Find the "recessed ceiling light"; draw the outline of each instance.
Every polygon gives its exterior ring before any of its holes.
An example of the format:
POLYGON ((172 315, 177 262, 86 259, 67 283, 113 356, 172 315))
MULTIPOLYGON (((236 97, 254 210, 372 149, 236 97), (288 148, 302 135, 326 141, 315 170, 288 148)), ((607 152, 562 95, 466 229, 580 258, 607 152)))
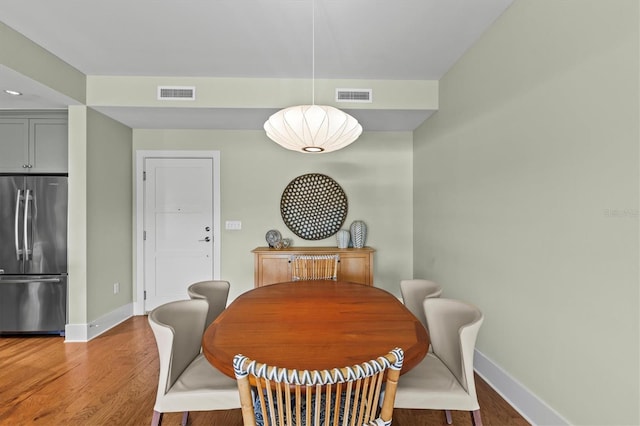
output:
POLYGON ((22 93, 14 90, 12 90, 7 89, 3 91, 9 95, 18 96, 22 95, 22 93))

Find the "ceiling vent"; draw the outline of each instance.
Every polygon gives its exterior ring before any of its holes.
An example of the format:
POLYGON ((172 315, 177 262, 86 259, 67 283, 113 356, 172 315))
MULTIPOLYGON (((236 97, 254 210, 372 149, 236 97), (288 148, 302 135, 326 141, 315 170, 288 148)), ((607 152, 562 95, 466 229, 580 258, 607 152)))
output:
POLYGON ((368 103, 372 103, 372 89, 336 89, 336 102, 353 102, 368 103))
POLYGON ((195 100, 195 87, 183 86, 158 86, 157 91, 158 100, 195 100))

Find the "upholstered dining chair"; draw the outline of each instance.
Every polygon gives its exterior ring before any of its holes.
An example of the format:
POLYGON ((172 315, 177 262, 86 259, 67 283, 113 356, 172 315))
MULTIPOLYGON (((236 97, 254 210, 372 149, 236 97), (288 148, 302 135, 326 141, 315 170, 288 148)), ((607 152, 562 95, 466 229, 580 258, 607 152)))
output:
POLYGON ((442 293, 442 287, 438 284, 432 281, 424 279, 406 279, 400 281, 400 287, 403 303, 420 321, 428 331, 423 305, 424 298, 429 298, 440 297, 442 293))
POLYGON ((228 281, 218 280, 213 280, 209 281, 202 281, 191 284, 187 290, 188 294, 191 299, 205 299, 209 303, 209 307, 204 327, 206 329, 226 307, 230 288, 230 284, 228 281))
POLYGON ((234 357, 234 367, 242 408, 244 426, 258 426, 297 425, 312 426, 344 424, 370 426, 387 426, 391 424, 395 391, 404 358, 403 349, 395 348, 387 354, 376 359, 358 365, 327 370, 291 370, 263 364, 239 354, 234 357), (384 398, 380 400, 381 390, 385 386, 384 398), (250 376, 256 383, 252 391, 250 376))
POLYGON ((474 378, 473 359, 476 339, 484 318, 480 310, 474 306, 459 300, 440 298, 428 298, 423 300, 423 305, 433 350, 415 367, 403 375, 396 392, 395 408, 445 410, 447 424, 452 424, 451 410, 471 411, 472 423, 476 426, 482 425, 474 378))
POLYGON ((290 259, 292 267, 292 277, 293 281, 306 280, 337 280, 337 268, 340 257, 339 254, 328 254, 326 255, 292 255, 290 259))
POLYGON ((231 378, 224 375, 211 365, 200 351, 201 347, 202 332, 208 311, 208 303, 204 300, 183 300, 168 303, 157 307, 149 314, 148 319, 156 340, 159 356, 159 379, 151 426, 161 425, 163 412, 183 412, 182 425, 186 425, 188 421, 189 411, 203 411, 232 409, 241 408, 236 382, 231 378))

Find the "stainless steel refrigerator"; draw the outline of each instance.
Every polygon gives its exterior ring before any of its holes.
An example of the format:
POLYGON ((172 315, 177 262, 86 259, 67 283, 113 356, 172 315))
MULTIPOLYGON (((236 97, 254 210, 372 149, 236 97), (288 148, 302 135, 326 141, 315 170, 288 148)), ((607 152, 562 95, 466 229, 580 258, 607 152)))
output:
POLYGON ((68 190, 67 177, 60 175, 0 175, 0 333, 58 333, 63 336, 67 317, 67 208, 68 190))

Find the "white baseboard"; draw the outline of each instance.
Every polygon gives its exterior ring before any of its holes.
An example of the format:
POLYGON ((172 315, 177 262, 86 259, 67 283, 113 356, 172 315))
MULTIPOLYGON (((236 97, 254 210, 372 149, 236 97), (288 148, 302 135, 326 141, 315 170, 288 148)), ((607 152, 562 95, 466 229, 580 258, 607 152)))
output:
POLYGON ((539 398, 499 366, 476 349, 475 351, 474 368, 477 374, 482 378, 532 425, 546 426, 557 425, 569 425, 570 423, 559 414, 551 407, 539 398))
POLYGON ((65 324, 65 343, 70 342, 84 342, 88 341, 88 324, 65 324))
POLYGON ((88 324, 67 324, 65 327, 65 343, 72 342, 86 342, 96 337, 114 327, 132 316, 133 316, 133 304, 129 303, 118 308, 95 320, 88 324))

